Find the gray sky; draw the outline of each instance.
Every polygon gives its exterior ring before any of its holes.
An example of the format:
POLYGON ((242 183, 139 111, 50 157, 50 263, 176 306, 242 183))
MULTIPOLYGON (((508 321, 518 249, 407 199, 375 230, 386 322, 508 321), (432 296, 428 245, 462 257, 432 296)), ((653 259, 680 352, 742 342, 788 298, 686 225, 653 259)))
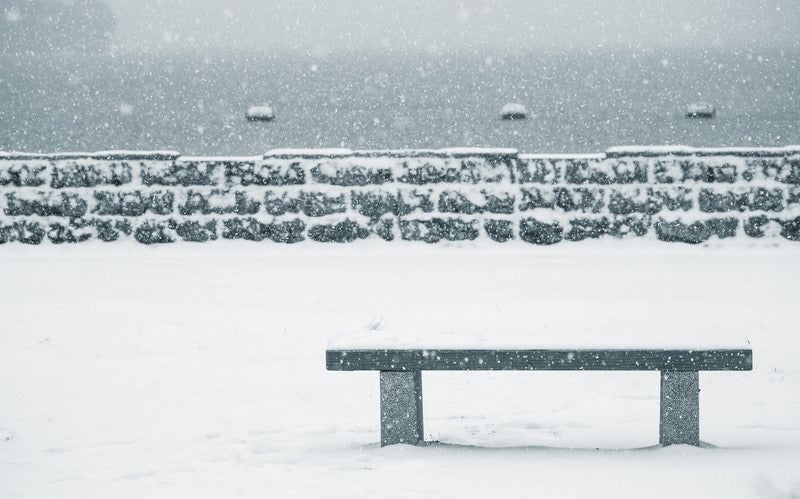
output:
POLYGON ((183 49, 236 48, 269 51, 297 50, 319 55, 347 50, 371 50, 389 48, 430 50, 556 47, 595 47, 599 45, 616 47, 711 46, 733 47, 800 46, 800 0, 371 0, 108 0, 117 18, 116 43, 123 48, 183 49))

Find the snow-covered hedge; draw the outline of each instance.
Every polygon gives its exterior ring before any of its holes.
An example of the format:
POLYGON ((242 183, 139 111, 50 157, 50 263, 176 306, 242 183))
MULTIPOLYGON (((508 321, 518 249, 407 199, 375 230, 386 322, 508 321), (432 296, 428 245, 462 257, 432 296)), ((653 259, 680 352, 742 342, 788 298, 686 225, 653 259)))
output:
POLYGON ((551 155, 521 154, 509 149, 459 149, 403 151, 277 150, 255 157, 191 157, 172 152, 110 152, 55 154, 0 153, 0 243, 66 243, 131 239, 146 244, 237 239, 291 243, 306 241, 345 243, 370 238, 429 242, 485 240, 501 242, 516 240, 539 245, 606 237, 648 237, 667 242, 702 243, 712 238, 771 237, 800 242, 800 147, 748 149, 697 149, 684 147, 612 148, 602 154, 551 155))

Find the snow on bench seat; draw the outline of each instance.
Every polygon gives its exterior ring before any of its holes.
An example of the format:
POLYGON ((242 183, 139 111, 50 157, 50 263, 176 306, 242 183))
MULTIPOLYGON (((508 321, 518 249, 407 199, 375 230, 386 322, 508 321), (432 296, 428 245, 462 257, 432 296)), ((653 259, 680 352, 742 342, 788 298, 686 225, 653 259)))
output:
POLYGON ((357 370, 407 371, 422 370, 647 370, 670 371, 732 370, 752 370, 752 351, 748 349, 683 350, 669 349, 537 349, 515 350, 437 349, 356 349, 352 350, 328 350, 326 355, 327 369, 344 371, 357 370))

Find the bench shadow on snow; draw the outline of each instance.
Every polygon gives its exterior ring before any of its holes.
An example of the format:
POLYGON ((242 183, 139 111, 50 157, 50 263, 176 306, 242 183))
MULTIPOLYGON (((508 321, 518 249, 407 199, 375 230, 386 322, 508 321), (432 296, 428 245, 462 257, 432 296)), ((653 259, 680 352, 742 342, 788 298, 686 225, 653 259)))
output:
MULTIPOLYGON (((569 447, 538 445, 504 446, 486 446, 467 444, 461 444, 437 441, 426 442, 418 445, 420 447, 428 447, 440 449, 448 449, 491 452, 496 451, 566 451, 589 452, 635 452, 652 451, 660 449, 674 448, 679 449, 690 449, 696 447, 691 445, 667 445, 655 444, 650 446, 625 448, 602 448, 580 447, 569 447)), ((704 441, 700 441, 699 449, 727 449, 704 441)))

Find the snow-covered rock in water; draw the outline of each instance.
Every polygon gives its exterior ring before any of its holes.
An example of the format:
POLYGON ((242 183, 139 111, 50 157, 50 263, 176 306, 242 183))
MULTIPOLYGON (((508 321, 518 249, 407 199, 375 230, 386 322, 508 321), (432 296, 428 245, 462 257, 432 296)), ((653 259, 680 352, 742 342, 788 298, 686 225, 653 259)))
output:
POLYGON ((247 121, 270 121, 274 119, 274 111, 272 107, 268 105, 263 105, 261 106, 252 106, 247 109, 246 116, 247 121))
POLYGON ((686 117, 695 118, 711 118, 715 116, 716 112, 715 108, 712 104, 705 102, 695 102, 688 105, 686 112, 686 117))
POLYGON ((517 103, 506 103, 501 110, 501 118, 505 120, 515 120, 526 119, 527 115, 527 111, 524 105, 517 103))

